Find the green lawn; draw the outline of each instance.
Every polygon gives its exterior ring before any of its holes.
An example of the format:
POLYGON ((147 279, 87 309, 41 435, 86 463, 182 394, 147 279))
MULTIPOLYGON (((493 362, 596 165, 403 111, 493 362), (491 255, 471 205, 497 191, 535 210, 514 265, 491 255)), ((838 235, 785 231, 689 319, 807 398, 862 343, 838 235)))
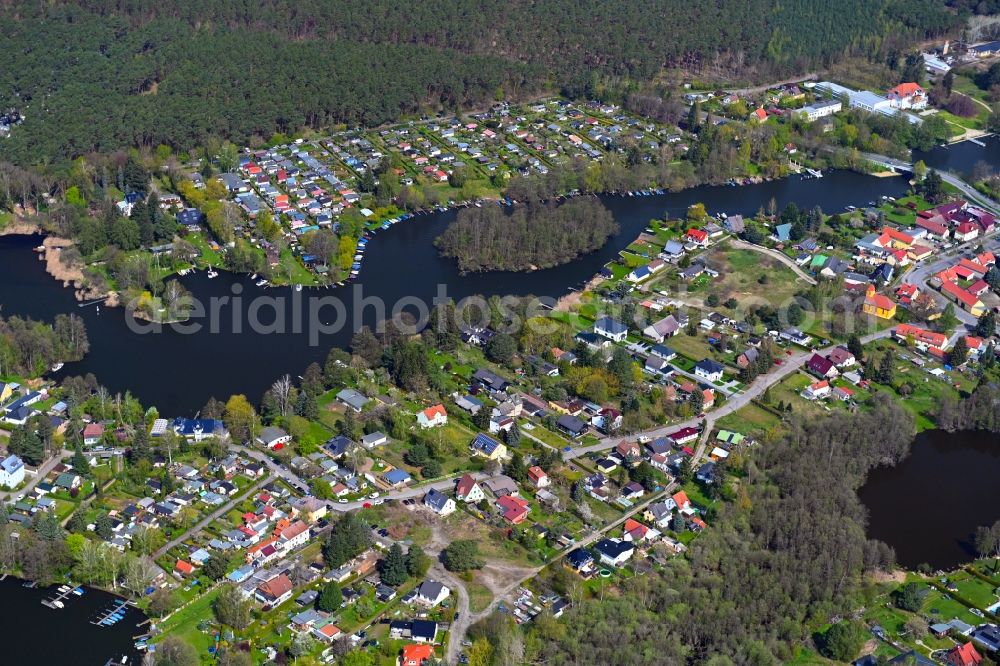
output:
POLYGON ((781 421, 779 417, 758 405, 750 403, 739 410, 724 417, 716 422, 718 428, 742 433, 748 435, 754 433, 760 434, 780 425, 781 421))
POLYGON ((160 636, 176 635, 195 647, 198 651, 203 663, 214 663, 214 659, 208 653, 208 648, 214 645, 214 630, 200 631, 197 626, 204 620, 214 621, 212 606, 214 600, 218 593, 218 588, 194 600, 188 607, 175 613, 159 625, 162 632, 160 636))

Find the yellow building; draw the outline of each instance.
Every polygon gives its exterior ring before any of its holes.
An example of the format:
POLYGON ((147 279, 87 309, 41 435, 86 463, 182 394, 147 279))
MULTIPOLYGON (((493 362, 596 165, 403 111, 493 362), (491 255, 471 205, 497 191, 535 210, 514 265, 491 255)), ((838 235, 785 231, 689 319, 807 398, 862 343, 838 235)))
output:
POLYGON ((863 307, 863 311, 867 314, 871 315, 884 319, 893 319, 896 313, 896 303, 886 296, 877 292, 874 285, 869 285, 863 307))

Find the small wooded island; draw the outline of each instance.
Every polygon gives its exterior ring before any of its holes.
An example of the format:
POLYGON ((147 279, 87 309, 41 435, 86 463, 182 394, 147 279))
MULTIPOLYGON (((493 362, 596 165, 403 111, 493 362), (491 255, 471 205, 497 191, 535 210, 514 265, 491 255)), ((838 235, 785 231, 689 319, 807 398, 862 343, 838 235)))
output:
POLYGON ((496 270, 517 271, 547 268, 567 263, 582 255, 595 251, 620 229, 609 211, 597 198, 581 198, 568 201, 560 205, 535 203, 517 207, 510 213, 499 207, 466 208, 435 242, 443 256, 456 259, 462 273, 496 270))

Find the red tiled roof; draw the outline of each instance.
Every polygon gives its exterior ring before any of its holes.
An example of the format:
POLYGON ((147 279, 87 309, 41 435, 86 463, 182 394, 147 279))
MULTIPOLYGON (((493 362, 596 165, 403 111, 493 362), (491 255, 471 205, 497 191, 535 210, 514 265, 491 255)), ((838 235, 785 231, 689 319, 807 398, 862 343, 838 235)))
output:
POLYGON ((901 97, 906 97, 924 93, 923 90, 916 82, 904 82, 889 90, 889 94, 894 94, 901 97))
POLYGON ((938 333, 907 324, 899 324, 894 331, 897 338, 905 338, 912 335, 917 342, 940 348, 946 344, 947 338, 944 334, 938 333))
POLYGON ((946 292, 954 297, 956 301, 971 308, 981 304, 979 298, 956 284, 951 282, 944 282, 942 285, 942 291, 946 292))
POLYGON ((422 412, 428 420, 432 420, 438 415, 447 416, 446 410, 443 404, 437 404, 426 409, 422 412))
POLYGON ((433 657, 433 646, 424 644, 412 644, 404 646, 402 653, 402 666, 421 666, 424 661, 433 657))

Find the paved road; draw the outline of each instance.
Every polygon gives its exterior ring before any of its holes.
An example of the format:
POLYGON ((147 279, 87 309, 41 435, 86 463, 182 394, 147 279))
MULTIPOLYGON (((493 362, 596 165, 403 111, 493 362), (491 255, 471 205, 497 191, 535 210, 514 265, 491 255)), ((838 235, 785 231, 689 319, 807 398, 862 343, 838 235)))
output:
MULTIPOLYGON (((995 252, 1000 252, 1000 239, 992 238, 984 241, 978 238, 974 240, 957 246, 944 253, 937 255, 933 261, 911 267, 902 277, 901 281, 917 285, 921 290, 930 294, 942 308, 952 302, 938 290, 928 285, 928 280, 933 278, 935 274, 955 264, 962 255, 971 249, 981 244, 988 250, 995 252)), ((954 307, 955 315, 963 323, 973 327, 979 321, 976 317, 958 307, 954 307)))
POLYGON ((201 532, 204 528, 230 510, 238 502, 251 495, 265 485, 276 480, 276 476, 271 475, 251 487, 249 491, 242 493, 236 498, 230 500, 219 507, 182 534, 168 542, 163 546, 151 555, 154 560, 159 558, 172 548, 182 543, 190 537, 194 536, 201 532))
MULTIPOLYGON (((702 420, 709 420, 713 423, 718 419, 739 410, 764 393, 767 389, 795 372, 815 353, 810 350, 798 353, 790 357, 785 357, 781 366, 777 367, 767 374, 758 377, 746 391, 729 399, 719 409, 714 410, 704 417, 695 417, 682 422, 666 425, 630 435, 629 438, 646 437, 653 439, 664 436, 681 428, 699 426, 702 420)), ((595 452, 607 450, 617 445, 623 438, 623 436, 603 438, 598 444, 575 448, 571 451, 562 453, 565 461, 595 452)), ((862 343, 866 344, 876 340, 891 336, 891 328, 861 337, 862 343)), ((829 354, 837 345, 833 345, 815 352, 822 354, 829 354)))
MULTIPOLYGON (((938 169, 933 169, 941 176, 942 180, 959 189, 968 200, 986 209, 995 214, 1000 214, 1000 203, 981 193, 962 179, 954 174, 938 169)), ((872 162, 901 171, 912 172, 913 167, 911 163, 882 155, 870 153, 862 153, 862 157, 872 162)))
POLYGON ((26 484, 23 488, 16 490, 0 492, 0 500, 5 501, 10 500, 15 502, 31 493, 35 486, 45 478, 54 468, 58 464, 73 456, 73 451, 62 450, 60 454, 52 457, 47 460, 38 468, 37 472, 26 484))

